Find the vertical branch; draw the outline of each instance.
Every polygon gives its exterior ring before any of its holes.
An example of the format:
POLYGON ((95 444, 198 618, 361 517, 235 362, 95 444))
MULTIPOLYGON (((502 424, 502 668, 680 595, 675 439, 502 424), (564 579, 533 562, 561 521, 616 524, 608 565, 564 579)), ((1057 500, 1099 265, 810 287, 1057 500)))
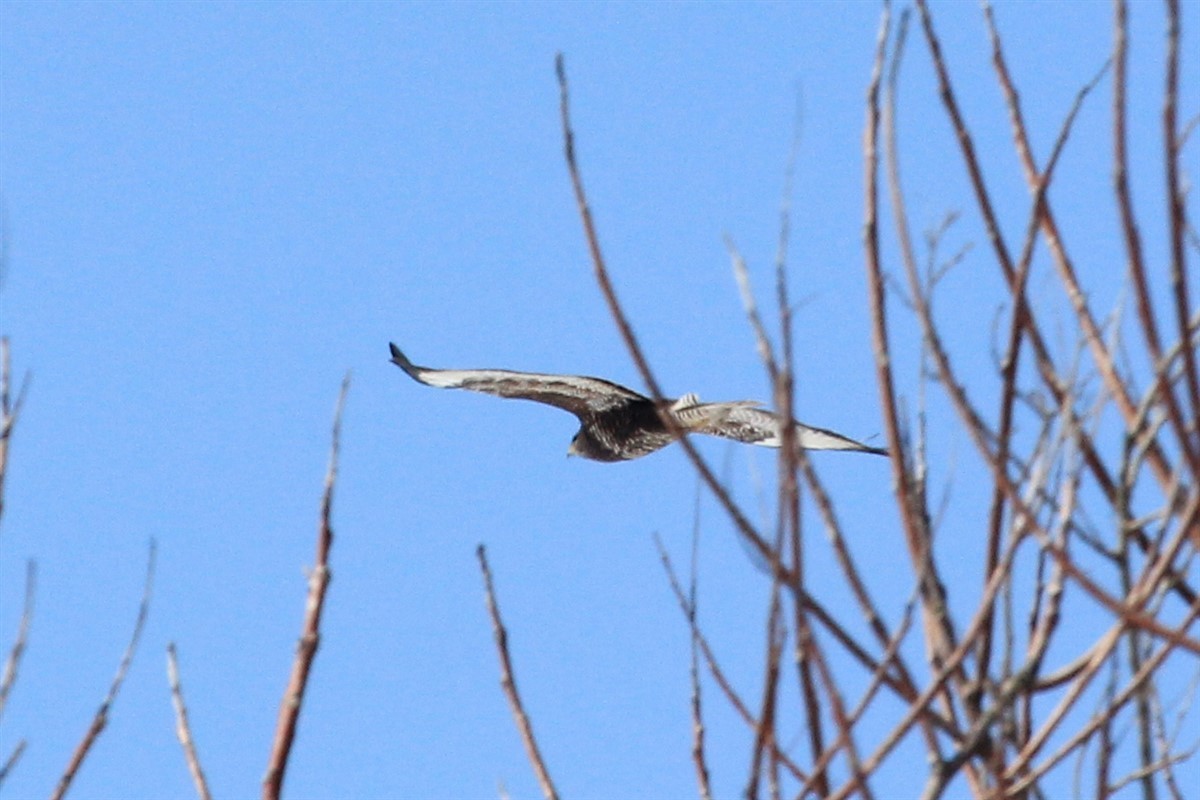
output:
MULTIPOLYGON (((560 91, 560 112, 566 162, 593 265, 593 271, 612 317, 629 352, 653 399, 661 402, 663 394, 615 294, 600 247, 576 158, 569 109, 569 90, 562 53, 556 57, 556 73, 560 91)), ((772 571, 779 573, 786 579, 789 570, 780 560, 779 554, 764 540, 702 458, 689 439, 670 414, 665 414, 661 417, 670 432, 679 438, 679 443, 706 485, 717 499, 745 539, 771 567, 772 571)))
POLYGON ((2 717, 10 692, 15 684, 26 645, 34 608, 37 571, 36 562, 28 560, 26 568, 24 603, 17 634, 5 663, 3 673, 0 677, 0 717, 2 717))
MULTIPOLYGON (((14 428, 21 411, 29 382, 29 377, 27 373, 14 399, 11 393, 11 370, 9 341, 7 337, 0 337, 0 520, 3 516, 4 504, 4 488, 8 459, 9 446, 14 428)), ((0 269, 3 265, 3 259, 0 257, 0 269)), ((4 243, 0 238, 0 247, 4 243)))
MULTIPOLYGON (((698 558, 700 534, 700 489, 697 485, 692 534, 687 605, 687 612, 690 634, 689 678, 691 689, 690 707, 692 718, 692 757, 696 772, 700 800, 712 800, 711 782, 705 751, 705 729, 702 708, 702 695, 699 677, 699 661, 700 639, 697 617, 698 611, 698 558)), ((669 563, 661 543, 656 536, 656 545, 669 570, 669 563)))
POLYGON ((1166 0, 1168 23, 1167 35, 1163 116, 1163 140, 1166 175, 1171 262, 1170 277, 1180 339, 1184 346, 1183 352, 1184 372, 1191 405, 1193 426, 1190 439, 1184 438, 1181 444, 1185 451, 1191 451, 1193 467, 1200 461, 1200 431, 1194 428, 1200 418, 1200 379, 1197 374, 1196 355, 1194 349, 1187 345, 1191 338, 1187 324, 1190 316, 1188 277, 1184 239, 1187 223, 1185 190, 1181 186, 1179 173, 1180 143, 1178 136, 1177 119, 1179 72, 1180 11, 1178 0, 1166 0))
POLYGON ((333 541, 331 522, 331 511, 333 492, 337 477, 342 415, 350 381, 348 373, 343 379, 336 404, 332 429, 330 455, 326 473, 319 515, 315 562, 308 579, 308 590, 302 631, 289 680, 283 695, 267 768, 262 783, 263 800, 279 800, 287 766, 311 670, 320 641, 320 624, 327 588, 331 578, 329 555, 333 541))
POLYGON ((488 564, 484 545, 480 544, 476 551, 484 581, 487 607, 492 624, 501 671, 501 685, 519 731, 528 757, 534 770, 543 794, 549 800, 556 800, 559 796, 547 769, 536 740, 529 717, 525 711, 517 688, 508 647, 508 634, 501 618, 495 595, 491 571, 488 564))
MULTIPOLYGON (((888 187, 896 232, 912 298, 927 346, 933 355, 944 384, 960 401, 956 404, 985 459, 993 460, 987 444, 992 438, 976 408, 968 401, 948 358, 939 333, 934 325, 928 297, 918 277, 915 250, 910 237, 906 205, 901 185, 895 108, 902 51, 899 41, 889 69, 886 99, 884 105, 884 141, 888 187)), ((926 642, 932 663, 940 665, 945 655, 956 647, 954 627, 949 617, 944 586, 934 561, 930 531, 927 524, 928 512, 914 492, 905 492, 915 526, 906 540, 912 565, 921 587, 922 609, 926 642)), ((948 694, 944 700, 950 710, 948 694)))
MULTIPOLYGON (((25 589, 23 609, 17 633, 5 663, 3 672, 0 676, 0 717, 2 717, 7 700, 16 682, 27 641, 33 613, 36 590, 36 562, 28 560, 26 570, 25 589)), ((26 740, 20 739, 0 770, 0 787, 21 756, 26 746, 26 740)))
MULTIPOLYGON (((1011 287, 1013 298, 1013 309, 1004 358, 1001 365, 1002 391, 996 462, 1000 470, 1008 462, 1012 451, 1013 421, 1017 391, 1017 374, 1024 331, 1035 326, 1025 293, 1038 231, 1045 212, 1045 200, 1059 159, 1064 149, 1073 125, 1085 99, 1109 68, 1106 63, 1099 73, 1077 93, 1073 104, 1061 127, 1050 157, 1036 184, 1031 215, 1028 222, 1015 280, 1011 287)), ((998 482, 995 486, 989 515, 986 569, 989 575, 997 568, 1000 546, 1001 525, 1005 504, 1004 487, 998 482)), ((981 635, 977 680, 983 686, 989 675, 992 639, 990 615, 981 635)))
POLYGON ((747 800, 757 800, 759 785, 762 774, 762 760, 767 751, 774 752, 778 745, 776 737, 776 716, 781 654, 786 634, 781 617, 780 585, 777 579, 773 584, 767 619, 767 648, 764 663, 763 696, 753 745, 750 771, 747 786, 743 793, 747 800))
POLYGON ((175 646, 172 641, 167 647, 167 666, 168 682, 172 698, 172 702, 176 717, 176 735, 184 751, 185 759, 195 785, 198 797, 202 800, 211 800, 211 795, 195 746, 188 718, 188 714, 181 687, 175 646))
MULTIPOLYGON (((1128 428, 1133 428, 1137 410, 1127 385, 1118 373, 1110 350, 1105 343, 1099 327, 1087 303, 1087 294, 1080 284, 1047 198, 1041 221, 1043 233, 1080 328, 1106 389, 1114 400, 1128 428)), ((992 46, 992 61, 1008 107, 1017 150, 1030 191, 1035 192, 1040 173, 1035 163, 1027 131, 1011 76, 1008 69, 990 5, 984 0, 984 15, 992 46)), ((1080 442, 1088 468, 1093 472, 1107 495, 1114 495, 1114 483, 1090 438, 1082 435, 1080 442)), ((1161 485, 1169 482, 1172 470, 1155 441, 1149 454, 1155 474, 1161 485)))
POLYGON ((106 726, 109 712, 123 683, 137 648, 148 614, 152 592, 156 561, 156 542, 151 538, 142 596, 131 639, 123 655, 109 690, 96 713, 91 724, 78 745, 51 796, 51 800, 61 800, 67 792, 74 778, 93 745, 106 726))
MULTIPOLYGON (((751 730, 757 731, 758 724, 745 703, 737 693, 717 661, 712 649, 700 628, 692 611, 692 606, 681 586, 669 556, 662 544, 661 540, 655 535, 655 545, 672 591, 681 610, 689 624, 691 635, 697 644, 709 671, 721 691, 736 713, 751 730)), ((804 772, 800 770, 784 751, 778 747, 778 743, 773 743, 774 750, 771 756, 798 780, 802 782, 808 780, 804 772)))
MULTIPOLYGON (((1151 299, 1140 234, 1134 211, 1129 187, 1125 98, 1128 54, 1127 37, 1127 6, 1124 0, 1114 0, 1115 17, 1113 123, 1114 155, 1114 187, 1120 215, 1126 252, 1140 323, 1152 363, 1158 366, 1162 361, 1162 349, 1151 299)), ((1190 465, 1194 475, 1200 473, 1200 457, 1189 444, 1189 434, 1166 370, 1159 370, 1156 375, 1158 390, 1170 421, 1179 439, 1184 458, 1190 465)), ((1174 163, 1176 154, 1170 153, 1167 161, 1174 163)), ((1200 532, 1195 539, 1200 543, 1200 532)))

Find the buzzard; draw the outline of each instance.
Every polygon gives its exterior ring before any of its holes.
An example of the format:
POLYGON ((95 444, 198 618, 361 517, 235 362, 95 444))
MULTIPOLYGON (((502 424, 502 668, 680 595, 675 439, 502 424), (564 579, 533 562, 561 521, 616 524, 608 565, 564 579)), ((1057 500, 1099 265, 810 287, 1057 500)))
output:
MULTIPOLYGON (((780 417, 754 401, 702 403, 694 393, 656 403, 652 399, 616 383, 595 377, 530 373, 493 369, 449 370, 414 365, 395 344, 390 344, 391 360, 415 380, 428 386, 465 389, 503 397, 531 400, 566 410, 580 419, 581 426, 569 445, 568 454, 605 462, 623 461, 638 458, 663 448, 678 438, 667 426, 659 414, 669 414, 681 431, 702 433, 768 447, 781 446, 780 417)), ((805 449, 844 450, 886 455, 886 450, 871 447, 829 430, 809 426, 793 421, 798 445, 805 449)))

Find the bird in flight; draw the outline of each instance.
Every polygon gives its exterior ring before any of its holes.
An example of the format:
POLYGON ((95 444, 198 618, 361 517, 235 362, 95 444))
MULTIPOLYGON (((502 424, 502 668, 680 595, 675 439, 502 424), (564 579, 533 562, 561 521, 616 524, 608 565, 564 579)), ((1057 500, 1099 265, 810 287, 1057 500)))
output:
MULTIPOLYGON (((659 414, 668 414, 681 431, 712 435, 761 446, 778 447, 782 444, 781 418, 755 401, 704 403, 694 394, 659 402, 613 382, 594 377, 530 373, 495 369, 434 369, 413 364, 395 344, 390 344, 391 360, 418 383, 441 388, 459 388, 504 397, 530 400, 560 408, 573 414, 582 422, 568 449, 568 454, 604 462, 624 461, 642 457, 663 448, 678 438, 659 414)), ((832 431, 793 422, 797 444, 803 449, 855 451, 886 456, 886 450, 869 446, 832 431)))

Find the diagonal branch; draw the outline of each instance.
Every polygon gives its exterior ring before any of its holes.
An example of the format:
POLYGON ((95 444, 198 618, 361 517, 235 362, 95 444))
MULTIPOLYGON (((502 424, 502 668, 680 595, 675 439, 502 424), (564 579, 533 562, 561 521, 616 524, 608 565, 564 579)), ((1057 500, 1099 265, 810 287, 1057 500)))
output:
POLYGON ((181 687, 175 646, 172 641, 167 647, 167 663, 168 683, 170 688, 176 719, 176 733, 184 752, 186 762, 193 779, 199 800, 211 800, 211 794, 200 763, 189 723, 188 714, 181 687))
POLYGON ((131 638, 121 660, 108 692, 73 755, 51 796, 51 800, 60 800, 65 796, 79 769, 97 739, 106 726, 109 712, 123 683, 137 648, 148 614, 152 592, 156 561, 156 542, 151 538, 142 597, 131 638))
POLYGON ((492 577, 484 545, 480 544, 476 551, 485 585, 487 607, 492 624, 501 671, 501 685, 520 733, 522 741, 543 793, 547 800, 556 800, 559 796, 544 761, 534 735, 531 722, 523 706, 516 683, 508 647, 508 634, 501 617, 496 599, 492 577))

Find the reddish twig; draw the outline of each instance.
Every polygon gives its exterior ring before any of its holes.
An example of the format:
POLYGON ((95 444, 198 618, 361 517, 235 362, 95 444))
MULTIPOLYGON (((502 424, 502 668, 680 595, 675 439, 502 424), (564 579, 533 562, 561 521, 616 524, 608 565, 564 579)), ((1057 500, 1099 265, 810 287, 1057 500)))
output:
POLYGON ((320 641, 320 623, 327 588, 331 578, 329 555, 333 540, 331 521, 331 505, 337 476, 342 414, 350 380, 348 373, 342 382, 336 404, 332 428, 330 453, 319 515, 315 563, 308 577, 308 588, 303 625, 290 677, 282 698, 277 723, 266 772, 262 781, 262 795, 265 800, 279 800, 287 766, 311 670, 320 641))
POLYGON ((531 722, 523 706, 517 687, 508 646, 508 634, 502 620, 496 599, 491 571, 488 564, 484 544, 477 547, 476 553, 484 581, 487 607, 492 624, 501 671, 501 685, 520 734, 523 744, 544 796, 549 800, 557 800, 558 795, 535 738, 531 722))
MULTIPOLYGON (((1152 363, 1159 364, 1162 359, 1162 349, 1151 298, 1141 239, 1129 187, 1125 98, 1128 52, 1127 41, 1127 7, 1124 0, 1115 2, 1113 126, 1114 152, 1114 187, 1120 215, 1128 264, 1132 281, 1140 323, 1152 363)), ((1184 458, 1191 466, 1193 475, 1200 473, 1200 457, 1189 445, 1189 433, 1172 386, 1167 382, 1165 373, 1159 372, 1158 377, 1161 400, 1180 442, 1184 458)), ((1177 153, 1170 153, 1167 161, 1174 163, 1177 153)), ((1200 531, 1195 540, 1200 545, 1200 531)), ((1175 205, 1171 198, 1172 212, 1175 205)))
POLYGON ((107 724, 108 715, 122 685, 137 648, 148 614, 152 591, 156 560, 156 542, 151 538, 143 592, 131 639, 123 655, 109 690, 82 739, 76 748, 54 791, 51 796, 51 800, 62 800, 91 748, 107 724))
POLYGON ((172 641, 167 647, 167 673, 174 711, 176 716, 176 735, 184 751, 185 759, 195 785, 198 797, 202 800, 211 800, 211 794, 200 763, 189 723, 188 714, 181 687, 175 646, 172 641))
MULTIPOLYGON (((1180 8, 1178 0, 1166 0, 1168 23, 1166 53, 1164 99, 1162 122, 1171 255, 1170 277, 1180 341, 1186 344, 1190 339, 1188 325, 1190 305, 1184 236, 1187 229, 1186 190, 1181 186, 1179 160, 1181 156, 1177 117, 1179 73, 1180 8)), ((1183 359, 1187 390, 1192 410, 1192 428, 1188 438, 1186 432, 1181 443, 1185 451, 1191 451, 1193 469, 1200 461, 1200 431, 1196 427, 1200 418, 1200 378, 1197 373, 1196 354, 1192 348, 1185 346, 1183 359)))

